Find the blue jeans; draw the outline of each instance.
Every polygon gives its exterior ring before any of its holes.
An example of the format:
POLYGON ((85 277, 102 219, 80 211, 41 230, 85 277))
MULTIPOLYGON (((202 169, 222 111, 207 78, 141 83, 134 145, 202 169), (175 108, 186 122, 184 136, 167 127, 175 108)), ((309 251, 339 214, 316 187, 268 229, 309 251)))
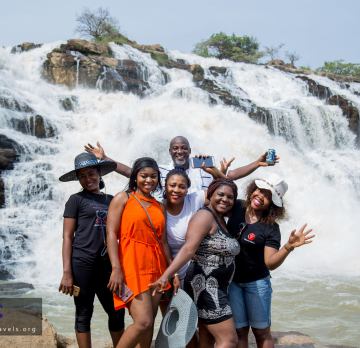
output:
POLYGON ((236 329, 249 326, 258 329, 264 329, 271 326, 271 299, 272 289, 271 287, 270 276, 265 277, 265 278, 255 281, 247 283, 238 283, 232 282, 229 288, 229 294, 230 302, 236 329))

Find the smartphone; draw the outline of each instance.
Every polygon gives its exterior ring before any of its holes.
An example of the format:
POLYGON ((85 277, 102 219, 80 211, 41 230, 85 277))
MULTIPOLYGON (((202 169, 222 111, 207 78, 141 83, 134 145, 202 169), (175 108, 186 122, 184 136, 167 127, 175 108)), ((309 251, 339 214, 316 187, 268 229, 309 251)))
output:
POLYGON ((215 160, 213 156, 194 156, 196 157, 191 157, 191 161, 193 169, 194 168, 201 168, 201 167, 204 161, 205 163, 205 167, 214 167, 215 165, 215 160))
POLYGON ((80 287, 73 285, 73 296, 76 297, 78 296, 80 291, 80 287))
POLYGON ((123 283, 122 286, 121 292, 119 291, 117 295, 120 297, 123 302, 126 302, 133 294, 133 292, 129 289, 125 283, 123 283))

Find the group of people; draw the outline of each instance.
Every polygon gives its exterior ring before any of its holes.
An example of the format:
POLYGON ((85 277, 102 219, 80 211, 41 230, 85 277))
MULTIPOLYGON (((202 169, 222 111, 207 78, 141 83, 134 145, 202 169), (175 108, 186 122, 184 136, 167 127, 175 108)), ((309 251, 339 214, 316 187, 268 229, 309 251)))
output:
POLYGON ((60 177, 61 181, 78 180, 84 190, 71 196, 65 206, 63 236, 63 275, 59 290, 72 296, 74 284, 80 288, 79 296, 74 297, 76 309, 75 330, 79 348, 91 347, 90 325, 95 293, 109 317, 108 326, 115 348, 149 348, 152 340, 155 318, 159 307, 164 315, 172 294, 176 295, 179 288, 183 289, 195 303, 199 317, 198 331, 187 347, 248 348, 248 334, 251 327, 259 347, 269 348, 274 346, 270 331, 271 321, 271 290, 270 271, 280 266, 294 248, 310 243, 313 237, 304 225, 298 232, 292 231, 287 242, 281 247, 279 221, 285 218, 284 196, 289 186, 277 174, 271 174, 267 179, 252 180, 246 188, 244 200, 238 199, 238 189, 233 181, 247 176, 261 166, 267 166, 266 153, 249 165, 228 171, 231 161, 222 160, 220 170, 214 167, 191 168, 189 158, 192 150, 187 139, 180 136, 171 140, 169 151, 172 161, 169 165, 158 165, 154 159, 146 157, 137 159, 131 168, 107 157, 100 144, 84 146, 86 151, 75 158, 75 169, 60 177), (100 192, 104 185, 103 176, 114 170, 129 179, 127 188, 113 196, 100 192), (125 307, 132 316, 133 323, 124 330, 125 307), (128 299, 120 296, 125 285, 131 291, 128 299))

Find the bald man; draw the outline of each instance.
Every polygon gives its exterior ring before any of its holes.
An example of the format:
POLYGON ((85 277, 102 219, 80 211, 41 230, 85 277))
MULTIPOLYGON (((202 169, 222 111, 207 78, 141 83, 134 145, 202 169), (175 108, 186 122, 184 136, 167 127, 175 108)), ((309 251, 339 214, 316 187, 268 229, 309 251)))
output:
MULTIPOLYGON (((206 190, 213 179, 211 175, 205 172, 200 168, 192 168, 190 165, 190 158, 191 150, 189 142, 184 136, 177 136, 170 141, 169 152, 172 160, 170 164, 164 165, 159 165, 161 177, 161 183, 164 189, 165 178, 168 172, 175 168, 175 166, 181 165, 183 166, 191 181, 191 186, 187 192, 190 193, 202 190, 206 190)), ((266 166, 270 165, 266 161, 266 153, 256 161, 246 166, 229 171, 227 175, 230 179, 235 180, 242 178, 250 174, 261 166, 266 166)), ((97 142, 97 148, 89 144, 85 147, 85 151, 95 154, 98 159, 109 160, 117 163, 117 167, 116 172, 126 177, 130 177, 131 169, 129 166, 115 161, 105 155, 104 149, 101 147, 99 142, 97 142)), ((162 201, 162 192, 157 192, 154 197, 162 201)), ((224 161, 224 167, 226 172, 228 166, 231 162, 224 161)), ((278 157, 276 157, 276 163, 278 163, 278 157)))

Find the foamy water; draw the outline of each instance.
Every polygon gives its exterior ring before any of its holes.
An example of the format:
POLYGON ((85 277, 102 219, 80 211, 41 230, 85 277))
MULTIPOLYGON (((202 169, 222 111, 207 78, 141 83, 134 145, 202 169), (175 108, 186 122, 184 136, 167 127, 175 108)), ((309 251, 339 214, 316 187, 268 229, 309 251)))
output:
MULTIPOLYGON (((56 42, 31 51, 18 54, 10 54, 11 48, 0 49, 0 95, 10 96, 34 109, 34 113, 29 113, 0 109, 0 133, 14 140, 23 147, 23 154, 13 170, 1 173, 5 184, 6 208, 0 211, 0 249, 3 253, 0 260, 16 277, 17 281, 33 283, 36 289, 27 295, 43 297, 45 313, 60 333, 73 336, 73 322, 67 319, 75 314, 71 299, 57 292, 62 273, 61 247, 62 243, 62 215, 65 203, 69 196, 80 189, 79 183, 60 183, 57 177, 73 168, 73 158, 83 150, 83 144, 100 142, 108 156, 129 165, 138 157, 151 156, 161 163, 171 162, 167 151, 170 139, 177 135, 184 135, 190 140, 192 153, 210 153, 217 159, 237 157, 231 168, 245 165, 255 160, 269 148, 274 148, 282 162, 273 168, 260 168, 248 178, 236 182, 241 189, 249 179, 267 176, 274 172, 285 178, 289 185, 286 202, 290 219, 281 224, 282 244, 286 241, 292 229, 300 228, 306 221, 316 234, 314 242, 293 252, 278 271, 273 272, 274 297, 272 319, 274 329, 303 331, 320 341, 355 345, 360 339, 356 326, 359 310, 359 236, 356 218, 360 199, 360 151, 353 146, 355 136, 347 129, 347 122, 339 108, 309 95, 306 83, 290 75, 272 68, 201 57, 176 51, 167 52, 172 57, 203 65, 207 77, 239 99, 251 99, 257 106, 268 108, 273 116, 275 135, 270 135, 266 127, 255 123, 244 113, 224 105, 210 106, 208 93, 195 87, 190 73, 182 70, 161 68, 146 54, 127 46, 110 45, 117 59, 132 59, 139 63, 141 71, 151 87, 145 98, 119 92, 106 94, 98 90, 89 90, 79 87, 71 91, 64 87, 50 85, 40 78, 40 70, 48 52, 62 43, 56 42), (13 130, 13 121, 27 118, 38 113, 56 128, 56 137, 47 139, 39 139, 13 130), (63 111, 58 99, 74 97, 78 100, 74 111, 63 111), (208 69, 212 65, 228 67, 227 74, 215 78, 208 69), (165 85, 161 70, 170 74, 171 82, 165 85), (3 258, 6 247, 11 253, 10 259, 3 258)), ((310 76, 337 94, 342 94, 356 105, 360 105, 360 98, 336 83, 322 77, 310 76)), ((94 337, 108 337, 105 316, 97 301, 92 330, 94 337)), ((105 178, 107 193, 115 194, 126 186, 126 180, 113 172, 105 178)), ((352 83, 351 90, 359 90, 359 84, 352 83)))

